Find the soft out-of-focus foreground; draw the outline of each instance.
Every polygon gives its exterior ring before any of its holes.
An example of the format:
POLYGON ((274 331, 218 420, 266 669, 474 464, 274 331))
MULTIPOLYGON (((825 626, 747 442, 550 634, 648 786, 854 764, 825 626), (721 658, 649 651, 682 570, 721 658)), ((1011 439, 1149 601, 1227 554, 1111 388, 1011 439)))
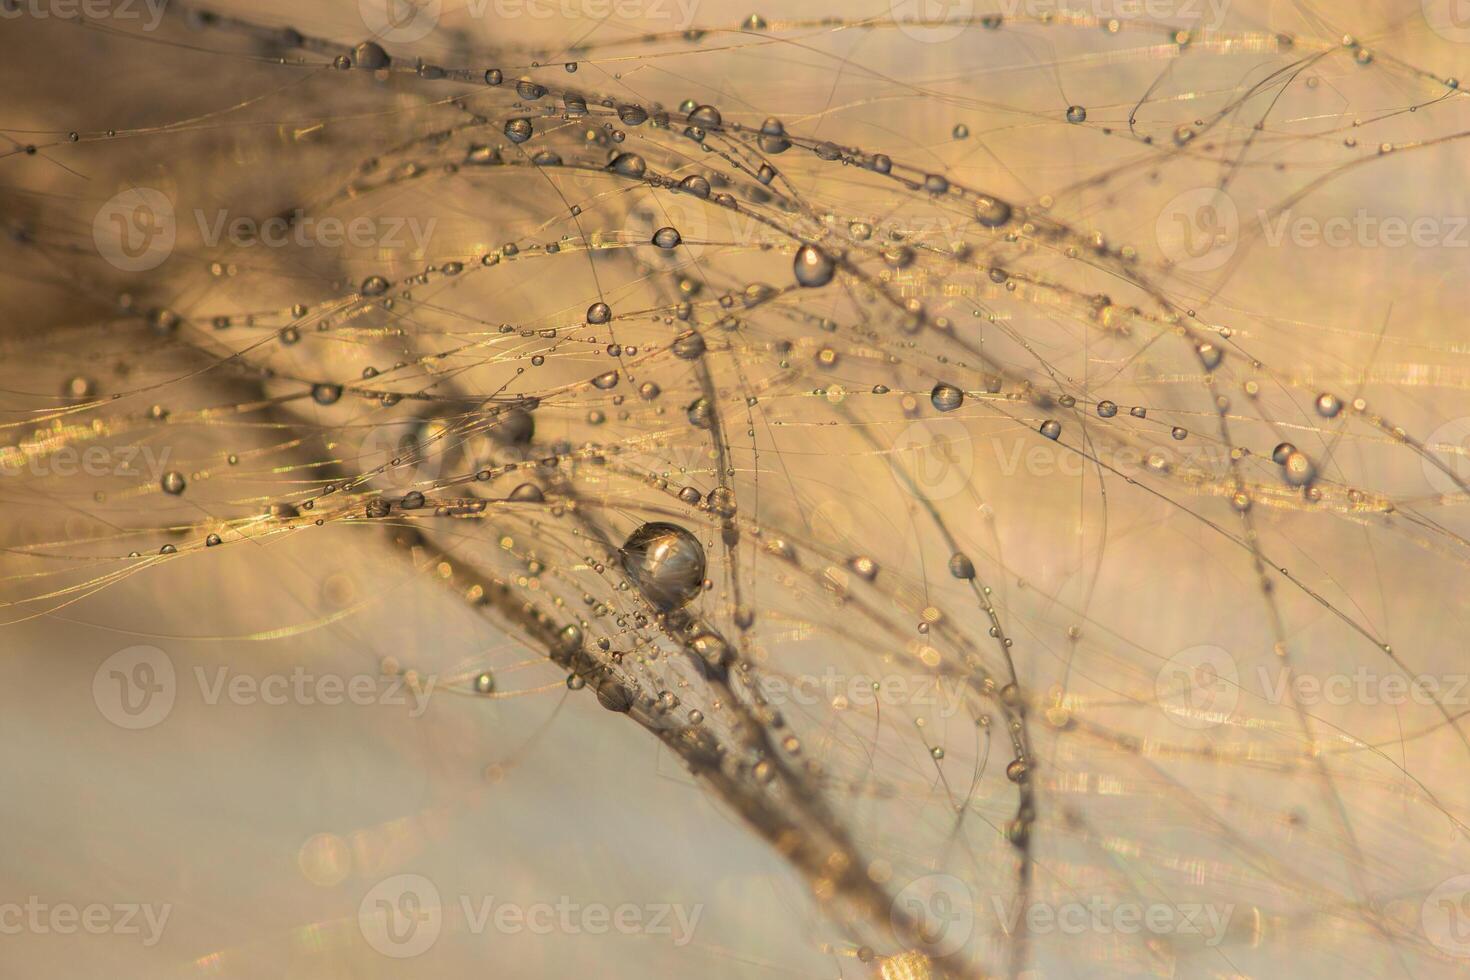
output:
POLYGON ((0 705, 0 974, 42 977, 1440 977, 1470 965, 1470 689, 1462 582, 1470 549, 1470 369, 1465 338, 1470 248, 1470 8, 1458 0, 902 0, 747 9, 715 0, 319 0, 306 3, 2 0, 0 355, 0 610, 8 667, 0 705))

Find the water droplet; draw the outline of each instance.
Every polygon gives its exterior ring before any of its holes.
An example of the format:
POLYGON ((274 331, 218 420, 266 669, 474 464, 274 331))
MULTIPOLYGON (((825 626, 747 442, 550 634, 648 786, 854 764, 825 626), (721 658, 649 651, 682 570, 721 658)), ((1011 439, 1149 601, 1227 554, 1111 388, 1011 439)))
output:
POLYGON ((931 392, 931 402, 936 409, 942 412, 953 411, 962 405, 964 398, 964 392, 956 386, 943 382, 935 384, 931 392))
POLYGON ((476 677, 474 683, 474 688, 477 693, 484 694, 491 693, 495 687, 493 675, 488 672, 483 672, 476 677))
POLYGON ((320 405, 330 405, 340 400, 343 392, 343 385, 324 383, 318 383, 313 386, 311 393, 313 400, 320 405))
POLYGON ((966 555, 957 552, 951 556, 948 566, 951 574, 954 578, 964 580, 974 579, 975 569, 972 561, 966 555))
POLYGON ((975 207, 976 219, 983 227, 994 228, 1003 226, 1009 222, 1012 216, 1012 207, 1006 202, 992 197, 979 197, 976 202, 975 207))
POLYGON ((1302 487, 1310 485, 1316 477, 1315 467, 1310 458, 1298 450, 1293 449, 1286 457, 1282 464, 1285 478, 1288 484, 1294 487, 1302 487))
POLYGON ((1292 453, 1296 452, 1296 447, 1292 444, 1288 442, 1281 442, 1272 451, 1271 457, 1274 462, 1280 465, 1284 465, 1287 459, 1292 453))
POLYGON ((679 182, 679 188, 685 192, 702 199, 707 199, 711 194, 711 185, 707 179, 699 175, 689 175, 679 182))
POLYGON ((1106 418, 1111 418, 1116 416, 1118 411, 1118 407, 1115 402, 1108 400, 1103 400, 1097 403, 1096 410, 1099 417, 1106 418))
POLYGON ((389 287, 387 279, 380 275, 372 275, 363 280, 360 287, 360 292, 365 296, 374 296, 381 295, 387 291, 389 287))
POLYGON ((640 178, 646 173, 646 161, 638 154, 625 152, 617 155, 608 166, 611 171, 622 176, 633 178, 640 178))
POLYGON ((504 130, 505 136, 514 143, 522 143, 530 139, 533 134, 533 126, 531 120, 524 118, 514 118, 505 123, 504 130))
POLYGON ((656 230, 652 239, 652 243, 659 248, 668 250, 676 248, 682 241, 681 235, 677 229, 671 226, 665 226, 656 230))
POLYGON ((1196 345, 1196 352, 1206 371, 1213 371, 1219 366, 1223 358, 1223 351, 1212 343, 1205 341, 1196 345))
POLYGON ((866 581, 874 581, 879 569, 877 564, 871 557, 864 555, 852 557, 848 566, 858 575, 866 581))
POLYGON ((706 503, 714 513, 723 518, 731 518, 737 513, 737 504, 734 490, 727 486, 720 485, 710 491, 706 498, 706 503))
POLYGON ((518 502, 532 502, 537 503, 544 502, 545 498, 542 488, 532 483, 522 483, 515 487, 509 495, 508 500, 518 502))
POLYGON ((1087 112, 1086 108, 1080 105, 1072 105, 1067 108, 1066 114, 1066 118, 1069 123, 1078 124, 1085 122, 1087 118, 1087 112))
POLYGON ((616 386, 619 380, 619 375, 617 371, 613 370, 595 376, 592 380, 593 386, 601 390, 608 390, 616 386))
POLYGON ((619 552, 622 567, 647 601, 660 612, 668 612, 685 605, 698 595, 702 588, 706 567, 704 550, 695 536, 683 527, 668 522, 653 522, 642 525, 630 535, 619 552))
POLYGON ((404 510, 415 510, 423 508, 426 502, 425 496, 421 491, 414 490, 407 493, 400 502, 400 507, 404 510))
POLYGON ((784 152, 790 148, 791 144, 787 138, 783 123, 778 119, 772 117, 766 119, 761 127, 758 145, 763 152, 770 154, 778 154, 784 152))
POLYGON ((707 130, 719 128, 722 124, 722 116, 718 109, 709 105, 699 105, 688 113, 687 120, 690 125, 701 127, 707 130))
POLYGON ((166 493, 173 495, 178 495, 183 493, 186 487, 186 482, 183 474, 177 471, 169 471, 163 475, 160 481, 161 489, 166 493))
POLYGON ((1027 762, 1023 759, 1018 758, 1011 761, 1007 766, 1005 771, 1007 777, 1011 782, 1019 784, 1026 782, 1029 778, 1030 768, 1027 762))
POLYGON ((494 86, 500 86, 503 82, 503 74, 501 70, 492 68, 487 70, 484 74, 484 79, 487 85, 494 86))
POLYGON ((1336 395, 1326 392, 1319 394, 1315 402, 1316 412, 1325 418, 1335 418, 1342 410, 1342 403, 1336 395))
POLYGON ((836 267, 834 262, 825 252, 813 245, 805 244, 797 250, 793 264, 793 270, 798 284, 804 287, 820 287, 830 282, 834 276, 836 267))
POLYGON ((372 41, 364 41, 354 48, 352 59, 354 64, 359 68, 366 70, 376 70, 389 67, 391 61, 390 57, 382 46, 372 41))
POLYGON ((604 302, 596 302, 587 308, 586 319, 589 324, 603 324, 609 322, 612 316, 612 312, 608 304, 604 302))
POLYGON ((705 397, 701 396, 693 401, 686 409, 686 413, 689 423, 698 429, 709 429, 714 423, 714 413, 712 405, 705 397))
POLYGON ((1054 440, 1058 439, 1061 432, 1061 424, 1055 420, 1047 420, 1041 425, 1039 430, 1040 434, 1049 439, 1054 440))
POLYGON ((693 331, 686 331, 677 337, 672 346, 672 351, 676 357, 686 360, 695 360, 704 354, 706 349, 705 341, 700 333, 693 331))

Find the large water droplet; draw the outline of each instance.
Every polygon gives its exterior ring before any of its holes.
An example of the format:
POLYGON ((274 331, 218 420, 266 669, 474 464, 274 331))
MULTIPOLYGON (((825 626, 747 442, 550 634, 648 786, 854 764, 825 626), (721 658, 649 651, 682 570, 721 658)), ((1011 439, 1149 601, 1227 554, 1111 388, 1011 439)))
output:
POLYGON ((964 392, 956 386, 940 381, 931 391, 931 402, 936 409, 942 412, 953 411, 962 405, 964 398, 964 392))
POLYGON ((706 561, 703 548, 693 534, 684 528, 668 522, 653 522, 642 525, 629 536, 619 553, 622 567, 648 602, 661 612, 668 612, 686 605, 701 591, 705 575, 706 561))
POLYGON ((825 252, 813 245, 805 244, 797 250, 793 265, 796 280, 802 287, 820 287, 830 282, 835 274, 835 263, 825 252))

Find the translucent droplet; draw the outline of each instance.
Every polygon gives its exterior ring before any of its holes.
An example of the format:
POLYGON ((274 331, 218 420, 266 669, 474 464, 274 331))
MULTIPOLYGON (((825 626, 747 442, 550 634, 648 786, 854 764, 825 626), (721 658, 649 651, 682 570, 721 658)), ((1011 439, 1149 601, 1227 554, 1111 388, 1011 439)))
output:
POLYGON ((1295 487, 1309 486, 1316 479, 1315 467, 1310 458, 1298 450, 1293 449, 1286 457, 1282 464, 1285 478, 1288 484, 1295 487))
POLYGON ((376 70, 388 67, 391 60, 384 48, 375 42, 371 41, 364 41, 354 48, 352 59, 354 64, 359 68, 366 70, 376 70))
POLYGON ((1318 414, 1326 418, 1335 418, 1342 410, 1342 403, 1336 395, 1324 392, 1317 397, 1315 404, 1318 414))
POLYGON ((494 689, 494 679, 492 674, 488 672, 483 672, 475 678, 474 684, 474 688, 477 693, 486 694, 491 693, 494 689))
POLYGON ((1112 400, 1103 400, 1097 403, 1096 410, 1099 417, 1106 418, 1111 418, 1116 416, 1118 411, 1118 406, 1112 400))
POLYGON ((685 605, 698 595, 702 588, 706 569, 704 550, 695 536, 683 527, 668 522, 653 522, 642 525, 629 536, 619 553, 622 568, 648 602, 660 612, 668 612, 685 605))
POLYGON ((976 219, 983 226, 989 228, 1001 227, 1009 222, 1012 216, 1012 207, 1006 202, 992 197, 979 197, 976 202, 975 207, 976 219))
POLYGON ((931 402, 936 409, 942 412, 953 411, 962 405, 964 398, 964 394, 962 390, 955 386, 944 382, 940 382, 934 386, 931 392, 931 402))
POLYGON ((778 119, 772 117, 765 120, 761 127, 758 144, 762 152, 770 154, 779 154, 790 148, 791 144, 787 138, 783 123, 778 119))
POLYGON ((722 124, 722 116, 718 109, 709 105, 699 105, 688 113, 687 120, 690 125, 700 127, 707 130, 719 128, 722 124))
POLYGON ((975 575, 975 569, 972 561, 966 555, 957 552, 951 556, 948 567, 953 578, 965 580, 973 579, 975 575))
POLYGON ((793 270, 798 284, 804 287, 820 287, 830 282, 834 276, 836 267, 834 262, 825 252, 813 245, 805 244, 797 250, 793 264, 793 270))
POLYGON ((646 173, 646 162, 640 155, 633 153, 619 153, 608 166, 611 171, 622 176, 633 178, 640 178, 646 173))
POLYGON ((604 324, 610 321, 612 316, 612 312, 608 304, 604 302, 596 302, 587 308, 586 319, 589 324, 604 324))
POLYGON ((540 487, 532 483, 522 483, 514 488, 509 495, 508 500, 518 502, 530 502, 539 503, 545 500, 544 493, 540 487))
POLYGON ((686 409, 686 415, 691 425, 701 429, 709 429, 714 423, 714 413, 712 405, 705 397, 701 396, 692 402, 686 409))
POLYGON ((702 199, 707 199, 711 194, 711 185, 707 179, 699 175, 689 175, 679 182, 679 188, 685 192, 702 199))
POLYGON ((593 386, 601 390, 609 390, 617 385, 619 378, 619 373, 615 370, 602 373, 594 377, 592 381, 593 386))
POLYGON ((704 339, 700 333, 693 331, 687 331, 678 336, 672 345, 672 351, 676 357, 686 360, 694 360, 705 354, 706 346, 704 339))
POLYGON ((1082 105, 1072 105, 1067 108, 1066 114, 1066 118, 1069 123, 1078 124, 1085 122, 1087 118, 1087 110, 1082 105))
POLYGON ((1055 440, 1058 439, 1061 431, 1061 423, 1055 420, 1047 420, 1039 427, 1040 434, 1049 439, 1055 440))
POLYGON ((682 241, 679 231, 671 226, 665 226, 656 230, 651 241, 654 245, 662 249, 675 249, 682 241))
POLYGON ((344 389, 341 385, 325 383, 319 383, 314 385, 311 391, 312 397, 315 402, 322 405, 330 405, 340 400, 344 389))
POLYGON ((1206 371, 1213 371, 1219 366, 1223 358, 1223 351, 1207 340, 1196 345, 1196 352, 1206 371))
POLYGON ((360 287, 360 292, 365 296, 374 296, 381 295, 388 290, 389 284, 386 278, 380 275, 372 275, 363 280, 360 287))
POLYGON ((183 474, 177 471, 169 471, 162 476, 160 483, 161 489, 166 493, 173 495, 178 495, 183 493, 186 487, 186 482, 183 474))
POLYGON ((505 136, 514 143, 522 143, 530 139, 534 132, 531 120, 526 118, 514 118, 505 123, 504 130, 505 136))

